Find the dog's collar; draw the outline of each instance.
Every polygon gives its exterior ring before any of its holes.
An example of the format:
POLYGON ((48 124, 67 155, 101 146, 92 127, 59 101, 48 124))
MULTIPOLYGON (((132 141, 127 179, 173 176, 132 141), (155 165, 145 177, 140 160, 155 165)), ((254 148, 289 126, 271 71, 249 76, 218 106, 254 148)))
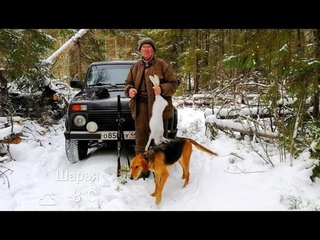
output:
POLYGON ((148 163, 149 159, 147 155, 148 154, 143 153, 141 154, 148 163))
MULTIPOLYGON (((145 153, 141 153, 141 155, 146 161, 148 164, 148 160, 149 160, 146 154, 145 153)), ((144 181, 145 179, 145 175, 143 175, 149 171, 149 170, 144 171, 143 169, 142 171, 142 176, 144 181)))

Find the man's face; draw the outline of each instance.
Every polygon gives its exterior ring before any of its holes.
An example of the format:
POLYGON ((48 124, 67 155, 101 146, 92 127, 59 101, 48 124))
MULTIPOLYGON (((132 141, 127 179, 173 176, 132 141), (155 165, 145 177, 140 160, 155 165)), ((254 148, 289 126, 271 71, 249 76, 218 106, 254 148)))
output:
POLYGON ((154 53, 154 51, 151 45, 149 44, 143 44, 141 47, 140 52, 144 60, 148 61, 153 55, 154 53))

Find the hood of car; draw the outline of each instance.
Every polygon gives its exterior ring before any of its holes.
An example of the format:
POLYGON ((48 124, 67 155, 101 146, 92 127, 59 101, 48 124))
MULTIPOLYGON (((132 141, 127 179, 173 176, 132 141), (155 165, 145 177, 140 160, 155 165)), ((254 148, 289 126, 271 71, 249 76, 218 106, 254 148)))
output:
POLYGON ((87 88, 80 91, 74 96, 71 103, 69 104, 85 104, 88 106, 88 110, 90 109, 92 110, 97 109, 95 110, 102 109, 117 110, 118 108, 118 95, 121 105, 121 109, 124 110, 129 110, 128 101, 129 103, 130 98, 127 98, 124 93, 124 89, 109 89, 102 87, 95 87, 93 88, 87 88))
POLYGON ((107 99, 113 96, 115 96, 120 95, 121 97, 125 96, 123 88, 117 89, 111 89, 104 87, 94 87, 90 88, 87 88, 83 89, 76 94, 73 98, 73 101, 90 100, 94 100, 107 99))

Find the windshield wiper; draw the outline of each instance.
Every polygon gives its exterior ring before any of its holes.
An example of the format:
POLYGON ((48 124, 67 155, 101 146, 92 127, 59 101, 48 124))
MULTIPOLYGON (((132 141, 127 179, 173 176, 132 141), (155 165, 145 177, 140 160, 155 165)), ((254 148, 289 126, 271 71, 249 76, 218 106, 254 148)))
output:
POLYGON ((116 85, 109 83, 95 83, 97 84, 92 84, 88 85, 89 87, 98 86, 110 86, 114 88, 118 88, 117 83, 116 85))

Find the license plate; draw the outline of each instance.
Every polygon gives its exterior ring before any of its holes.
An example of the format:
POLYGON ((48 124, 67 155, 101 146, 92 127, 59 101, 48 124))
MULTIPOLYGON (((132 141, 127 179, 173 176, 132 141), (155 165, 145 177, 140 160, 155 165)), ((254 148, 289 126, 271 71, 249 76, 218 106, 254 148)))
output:
MULTIPOLYGON (((117 140, 118 138, 117 133, 119 132, 115 131, 105 131, 101 133, 101 139, 104 140, 117 140)), ((124 134, 124 138, 128 140, 134 140, 135 138, 135 131, 125 131, 123 132, 124 134)))

